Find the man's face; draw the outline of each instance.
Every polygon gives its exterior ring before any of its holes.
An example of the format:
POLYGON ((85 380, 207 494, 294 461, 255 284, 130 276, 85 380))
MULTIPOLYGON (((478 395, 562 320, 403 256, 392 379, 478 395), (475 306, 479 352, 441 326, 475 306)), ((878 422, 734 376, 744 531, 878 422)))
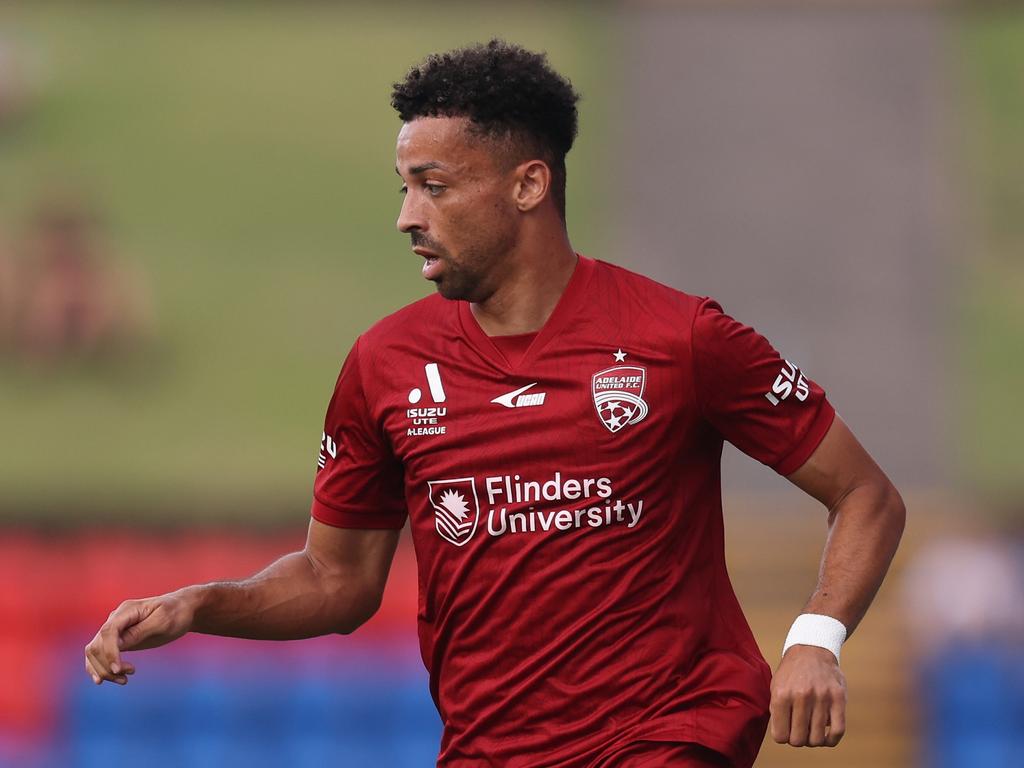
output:
POLYGON ((436 283, 439 293, 446 298, 480 302, 489 297, 500 282, 506 260, 502 258, 515 246, 519 222, 518 210, 514 204, 514 163, 503 163, 495 142, 468 132, 468 119, 455 117, 421 117, 404 124, 398 136, 396 151, 396 169, 402 179, 403 202, 397 224, 399 230, 410 235, 414 252, 424 257, 423 276, 436 283))

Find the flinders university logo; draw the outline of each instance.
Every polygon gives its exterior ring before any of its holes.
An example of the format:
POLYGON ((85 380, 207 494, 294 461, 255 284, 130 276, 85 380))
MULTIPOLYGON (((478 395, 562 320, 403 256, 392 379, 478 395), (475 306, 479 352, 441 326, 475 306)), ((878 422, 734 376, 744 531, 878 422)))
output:
POLYGON ((446 480, 428 481, 429 499, 435 513, 435 528, 442 538, 457 546, 463 546, 471 539, 476 530, 479 517, 479 506, 474 477, 446 480))
POLYGON ((642 399, 646 380, 646 371, 644 367, 623 365, 606 369, 594 374, 592 381, 592 393, 598 416, 603 424, 614 434, 626 426, 637 424, 647 416, 649 409, 647 403, 642 399))

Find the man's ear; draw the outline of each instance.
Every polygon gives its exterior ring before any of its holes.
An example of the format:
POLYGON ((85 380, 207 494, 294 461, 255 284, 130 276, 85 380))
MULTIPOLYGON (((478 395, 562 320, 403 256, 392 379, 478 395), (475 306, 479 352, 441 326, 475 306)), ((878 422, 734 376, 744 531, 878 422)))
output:
POLYGON ((535 209, 545 198, 550 190, 552 174, 547 164, 540 160, 531 160, 521 164, 516 168, 515 175, 514 201, 518 209, 523 212, 535 209))

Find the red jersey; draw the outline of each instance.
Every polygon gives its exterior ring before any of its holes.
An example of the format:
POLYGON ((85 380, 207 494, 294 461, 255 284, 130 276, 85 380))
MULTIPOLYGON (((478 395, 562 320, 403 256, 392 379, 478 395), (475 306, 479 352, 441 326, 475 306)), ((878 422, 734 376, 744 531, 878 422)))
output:
POLYGON ((344 363, 328 410, 311 514, 326 524, 356 528, 400 528, 409 520, 419 568, 418 622, 420 646, 444 729, 438 766, 601 766, 639 742, 694 742, 719 751, 739 766, 752 765, 767 726, 770 675, 734 595, 725 567, 720 472, 723 438, 784 475, 799 469, 824 437, 835 415, 823 392, 754 331, 724 314, 716 302, 684 294, 619 267, 582 257, 556 309, 515 364, 510 364, 476 322, 468 304, 432 295, 386 318, 360 337, 344 363))

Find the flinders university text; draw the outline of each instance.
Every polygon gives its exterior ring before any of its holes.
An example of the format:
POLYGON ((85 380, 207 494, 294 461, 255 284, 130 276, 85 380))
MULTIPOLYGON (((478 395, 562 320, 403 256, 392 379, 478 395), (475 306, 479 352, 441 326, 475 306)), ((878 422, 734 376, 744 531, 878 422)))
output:
POLYGON ((611 478, 563 478, 559 471, 553 477, 544 482, 524 480, 518 475, 486 477, 485 484, 488 498, 487 531, 492 536, 502 536, 508 534, 531 533, 624 525, 633 529, 639 522, 644 510, 644 501, 613 498, 614 490, 611 478), (565 500, 581 502, 561 508, 544 508, 543 502, 556 502, 565 500), (531 504, 526 510, 522 509, 523 504, 531 504), (511 512, 508 504, 514 505, 511 512))

